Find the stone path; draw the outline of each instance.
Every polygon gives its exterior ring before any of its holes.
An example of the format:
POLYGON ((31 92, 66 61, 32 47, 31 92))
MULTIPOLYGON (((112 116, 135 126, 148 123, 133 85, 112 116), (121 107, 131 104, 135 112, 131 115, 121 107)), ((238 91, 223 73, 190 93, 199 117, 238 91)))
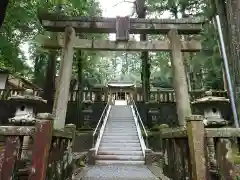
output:
POLYGON ((74 177, 73 180, 158 180, 158 179, 146 166, 122 165, 107 165, 105 166, 101 165, 103 166, 98 166, 88 167, 84 168, 82 172, 74 177))

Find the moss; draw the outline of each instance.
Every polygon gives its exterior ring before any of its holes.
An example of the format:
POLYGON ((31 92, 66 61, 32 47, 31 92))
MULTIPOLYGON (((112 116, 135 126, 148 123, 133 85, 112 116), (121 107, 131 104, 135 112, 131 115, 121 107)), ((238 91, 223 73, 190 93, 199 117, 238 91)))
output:
POLYGON ((154 124, 156 125, 152 125, 154 126, 148 130, 155 132, 158 131, 160 131, 162 129, 169 128, 169 125, 167 124, 162 124, 158 125, 160 124, 154 124))
POLYGON ((80 161, 79 164, 80 167, 85 167, 85 165, 84 161, 80 161))
POLYGON ((238 151, 238 148, 237 147, 233 147, 232 152, 232 159, 233 157, 234 164, 240 164, 240 155, 238 151))

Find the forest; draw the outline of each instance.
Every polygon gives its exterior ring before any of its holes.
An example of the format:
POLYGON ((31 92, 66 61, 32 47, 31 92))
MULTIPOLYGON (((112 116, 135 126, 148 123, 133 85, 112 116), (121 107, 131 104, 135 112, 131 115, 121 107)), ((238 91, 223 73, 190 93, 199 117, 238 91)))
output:
MULTIPOLYGON (((99 0, 22 0, 20 1, 9 1, 4 22, 0 30, 0 68, 8 70, 15 75, 24 77, 44 89, 49 88, 55 81, 55 76, 58 72, 61 52, 41 48, 41 39, 48 36, 53 38, 56 34, 44 31, 39 22, 37 15, 40 8, 51 12, 62 13, 75 16, 102 16, 102 9, 99 0), (26 46, 28 51, 26 54, 26 46)), ((201 40, 203 49, 197 53, 184 53, 184 62, 188 80, 189 90, 210 89, 215 89, 219 90, 224 88, 222 66, 223 62, 219 52, 218 41, 218 34, 214 24, 208 20, 211 16, 212 10, 206 0, 180 0, 176 1, 168 0, 146 0, 148 1, 141 1, 145 3, 146 11, 145 18, 166 18, 166 13, 168 18, 197 17, 202 17, 207 19, 202 32, 200 36, 194 37, 201 40)), ((79 50, 75 53, 72 79, 72 83, 78 83, 90 87, 96 84, 100 84, 105 85, 107 81, 123 75, 128 77, 135 82, 141 84, 141 74, 142 68, 141 53, 133 52, 107 52, 85 51, 79 50)), ((169 53, 163 52, 149 52, 147 58, 148 58, 150 75, 150 87, 161 88, 172 88, 172 73, 169 53)), ((132 8, 132 12, 131 17, 138 17, 138 3, 123 0, 118 3, 128 3, 132 8)), ((108 38, 108 35, 96 34, 77 34, 85 38, 108 38)), ((150 36, 149 34, 148 39, 162 39, 167 38, 164 36, 150 36)), ((139 38, 138 34, 130 38, 139 38)))

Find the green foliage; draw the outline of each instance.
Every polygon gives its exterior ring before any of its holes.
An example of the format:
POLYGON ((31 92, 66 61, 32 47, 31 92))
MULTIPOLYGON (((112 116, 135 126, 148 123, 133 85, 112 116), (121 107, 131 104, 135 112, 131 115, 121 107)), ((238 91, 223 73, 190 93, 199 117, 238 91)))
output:
MULTIPOLYGON (((200 53, 192 54, 185 58, 186 74, 188 72, 191 83, 192 88, 195 89, 203 88, 206 89, 212 88, 213 89, 223 89, 222 68, 222 59, 219 53, 218 45, 217 40, 218 38, 217 33, 214 27, 211 23, 207 23, 209 24, 205 24, 203 31, 200 37, 190 36, 185 38, 196 38, 201 40, 203 49, 200 53)), ((154 17, 161 17, 162 14, 168 12, 169 16, 173 18, 190 17, 203 17, 207 18, 211 16, 212 11, 209 7, 208 2, 201 0, 177 0, 179 1, 163 0, 159 1, 153 0, 148 0, 147 2, 148 12, 149 16, 154 17)), ((170 63, 169 65, 170 60, 169 56, 165 53, 160 52, 152 56, 151 67, 152 65, 152 72, 151 81, 153 86, 162 87, 172 87, 172 69, 170 63)), ((149 36, 152 38, 164 39, 167 37, 161 36, 149 36)))
MULTIPOLYGON (((7 11, 5 22, 1 28, 0 39, 0 63, 1 67, 8 69, 12 72, 24 75, 29 77, 33 77, 34 82, 40 86, 43 86, 47 65, 49 62, 49 53, 42 50, 40 46, 40 42, 42 38, 51 35, 44 31, 38 21, 37 12, 37 8, 47 9, 50 11, 55 11, 59 4, 63 4, 63 13, 75 16, 79 15, 84 16, 101 16, 101 10, 98 0, 51 0, 47 1, 37 0, 23 0, 21 1, 10 1, 7 11), (27 42, 30 46, 30 66, 20 47, 21 44, 27 42)), ((140 53, 126 52, 105 52, 102 54, 99 52, 82 51, 81 58, 81 68, 83 68, 83 84, 90 86, 97 84, 103 84, 121 74, 125 74, 138 83, 141 82, 141 66, 140 53)), ((203 49, 200 53, 192 54, 185 59, 186 71, 188 74, 193 88, 205 88, 220 89, 223 87, 222 72, 222 60, 219 54, 217 39, 217 34, 212 24, 205 24, 203 32, 200 37, 190 36, 187 38, 200 38, 203 44, 203 49)), ((204 0, 179 0, 175 1, 169 0, 147 0, 146 3, 148 13, 148 17, 152 17, 162 18, 162 14, 168 13, 171 18, 191 17, 207 17, 211 16, 212 11, 204 0)), ((151 67, 151 73, 150 80, 151 86, 157 87, 172 88, 172 71, 169 53, 163 52, 154 53, 150 52, 149 56, 151 67)), ((76 53, 73 72, 74 72, 73 78, 78 79, 81 73, 77 61, 79 54, 76 53)), ((107 36, 92 34, 76 34, 84 38, 95 39, 105 38, 107 36)), ((166 39, 166 36, 149 36, 149 39, 166 39)), ((59 60, 56 66, 59 67, 59 60)))

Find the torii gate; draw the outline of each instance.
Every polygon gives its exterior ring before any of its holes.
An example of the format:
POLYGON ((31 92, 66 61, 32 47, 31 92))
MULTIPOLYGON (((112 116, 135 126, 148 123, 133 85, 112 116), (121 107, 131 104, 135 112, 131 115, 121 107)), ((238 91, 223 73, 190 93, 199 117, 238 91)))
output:
POLYGON ((75 49, 119 51, 166 51, 171 52, 172 56, 171 61, 173 69, 174 85, 176 96, 177 113, 180 127, 185 124, 185 118, 191 114, 190 102, 189 98, 188 89, 184 67, 182 52, 196 52, 201 50, 201 43, 195 40, 189 41, 182 41, 179 35, 197 34, 201 32, 203 22, 198 19, 157 19, 159 20, 152 19, 148 20, 144 19, 132 19, 128 17, 104 18, 69 17, 69 16, 46 13, 42 14, 39 14, 40 21, 42 25, 47 31, 56 32, 64 32, 64 39, 53 40, 49 39, 45 39, 42 46, 49 49, 63 49, 62 60, 60 71, 60 76, 56 94, 55 97, 53 114, 55 115, 54 128, 59 129, 64 127, 67 108, 70 80, 72 73, 72 66, 74 50, 75 49), (138 34, 168 34, 168 35, 170 41, 161 41, 157 40, 151 41, 129 41, 129 33, 138 34), (116 41, 102 40, 96 40, 80 39, 76 37, 75 32, 82 33, 116 33, 116 41))

